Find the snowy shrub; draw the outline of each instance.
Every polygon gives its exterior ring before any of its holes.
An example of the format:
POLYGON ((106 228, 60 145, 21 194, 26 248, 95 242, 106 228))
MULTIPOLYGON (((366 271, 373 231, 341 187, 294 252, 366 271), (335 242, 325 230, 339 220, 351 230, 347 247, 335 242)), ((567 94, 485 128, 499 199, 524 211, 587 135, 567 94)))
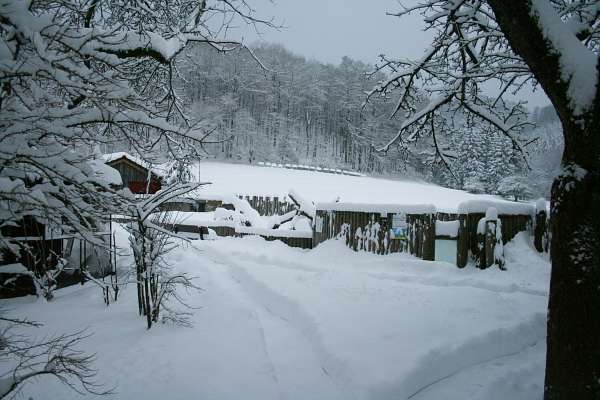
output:
POLYGON ((161 321, 170 321, 183 325, 189 325, 189 312, 177 310, 171 306, 170 301, 174 301, 185 308, 190 308, 178 292, 178 288, 186 289, 197 289, 190 277, 183 273, 174 273, 166 257, 173 248, 178 245, 177 241, 188 240, 178 236, 172 232, 172 227, 177 221, 174 213, 162 212, 154 212, 162 205, 196 188, 198 184, 183 184, 166 189, 133 206, 131 212, 133 223, 129 226, 130 236, 130 241, 135 261, 135 281, 138 293, 138 310, 140 315, 145 316, 148 330, 155 323, 161 321))

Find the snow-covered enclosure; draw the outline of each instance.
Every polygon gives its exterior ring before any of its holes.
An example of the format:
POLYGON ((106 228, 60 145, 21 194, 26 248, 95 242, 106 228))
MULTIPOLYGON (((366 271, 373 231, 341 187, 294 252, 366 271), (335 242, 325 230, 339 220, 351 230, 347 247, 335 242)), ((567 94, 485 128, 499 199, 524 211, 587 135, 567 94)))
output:
POLYGON ((212 182, 198 191, 197 197, 221 196, 232 193, 244 195, 270 196, 283 198, 292 189, 306 200, 311 201, 320 208, 343 211, 344 203, 363 204, 365 212, 375 209, 394 211, 398 205, 410 205, 415 212, 428 212, 432 210, 442 212, 457 212, 459 208, 473 212, 484 212, 491 203, 502 213, 521 214, 532 214, 533 205, 525 203, 514 203, 495 196, 474 194, 417 181, 388 179, 329 174, 320 172, 224 163, 223 162, 201 162, 200 168, 192 167, 195 180, 200 169, 200 180, 212 182), (338 204, 332 199, 339 199, 338 204))

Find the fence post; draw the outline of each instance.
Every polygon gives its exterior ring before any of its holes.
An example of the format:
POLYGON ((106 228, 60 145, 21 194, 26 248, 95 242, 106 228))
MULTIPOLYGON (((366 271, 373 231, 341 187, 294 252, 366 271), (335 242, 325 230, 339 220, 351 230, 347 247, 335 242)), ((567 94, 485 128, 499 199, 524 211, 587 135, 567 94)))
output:
POLYGON ((496 243, 496 234, 497 220, 486 220, 485 227, 485 234, 484 251, 485 255, 484 257, 483 268, 487 268, 491 266, 494 262, 494 255, 496 243))
POLYGON ((429 214, 424 217, 423 230, 423 252, 422 256, 423 260, 434 261, 435 259, 435 230, 436 214, 429 214))
POLYGON ((536 215, 535 219, 534 240, 534 246, 538 252, 542 253, 544 250, 544 238, 547 228, 547 222, 546 203, 544 199, 539 199, 536 203, 536 215))
POLYGON ((457 266, 460 268, 464 268, 467 264, 468 260, 469 242, 469 233, 467 227, 467 214, 459 214, 459 227, 457 241, 457 266))

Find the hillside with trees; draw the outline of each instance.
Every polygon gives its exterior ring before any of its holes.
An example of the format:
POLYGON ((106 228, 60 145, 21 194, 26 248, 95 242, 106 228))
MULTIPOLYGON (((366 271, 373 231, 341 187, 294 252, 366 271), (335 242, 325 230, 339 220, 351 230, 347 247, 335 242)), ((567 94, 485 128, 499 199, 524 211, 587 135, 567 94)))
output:
MULTIPOLYGON (((254 47, 252 53, 244 50, 223 54, 207 46, 194 46, 180 63, 182 74, 179 81, 189 115, 211 133, 209 142, 204 147, 206 157, 253 164, 262 161, 348 169, 369 174, 397 177, 414 177, 451 187, 463 189, 478 193, 494 193, 517 198, 548 197, 553 173, 558 166, 562 143, 555 113, 549 109, 536 110, 518 138, 526 153, 519 152, 507 137, 484 127, 472 129, 460 111, 446 111, 451 122, 437 138, 438 144, 430 138, 392 146, 384 151, 380 151, 402 126, 404 116, 393 112, 398 98, 385 93, 368 96, 374 86, 386 78, 384 72, 373 72, 375 67, 345 56, 338 65, 326 64, 296 55, 279 45, 263 44, 254 47), (518 192, 504 189, 509 183, 519 181, 518 192), (436 143, 445 149, 441 152, 436 151, 436 143)), ((427 98, 423 96, 421 103, 426 104, 427 98)))

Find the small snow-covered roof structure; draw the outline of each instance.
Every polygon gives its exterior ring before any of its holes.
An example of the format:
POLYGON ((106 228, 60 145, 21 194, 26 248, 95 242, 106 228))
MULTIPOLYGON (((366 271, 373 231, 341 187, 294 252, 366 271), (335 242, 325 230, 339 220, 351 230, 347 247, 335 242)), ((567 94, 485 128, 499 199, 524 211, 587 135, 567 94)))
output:
POLYGON ((140 167, 146 170, 150 170, 154 174, 160 179, 164 178, 164 173, 161 169, 154 166, 138 157, 132 155, 126 152, 117 152, 104 154, 101 156, 106 164, 111 164, 115 163, 120 160, 126 160, 132 163, 136 164, 140 167))
POLYGON ((105 154, 101 157, 107 165, 117 170, 121 177, 122 185, 129 188, 132 193, 140 194, 145 193, 155 193, 160 190, 162 186, 163 174, 158 170, 143 160, 124 152, 119 152, 115 153, 105 154))

